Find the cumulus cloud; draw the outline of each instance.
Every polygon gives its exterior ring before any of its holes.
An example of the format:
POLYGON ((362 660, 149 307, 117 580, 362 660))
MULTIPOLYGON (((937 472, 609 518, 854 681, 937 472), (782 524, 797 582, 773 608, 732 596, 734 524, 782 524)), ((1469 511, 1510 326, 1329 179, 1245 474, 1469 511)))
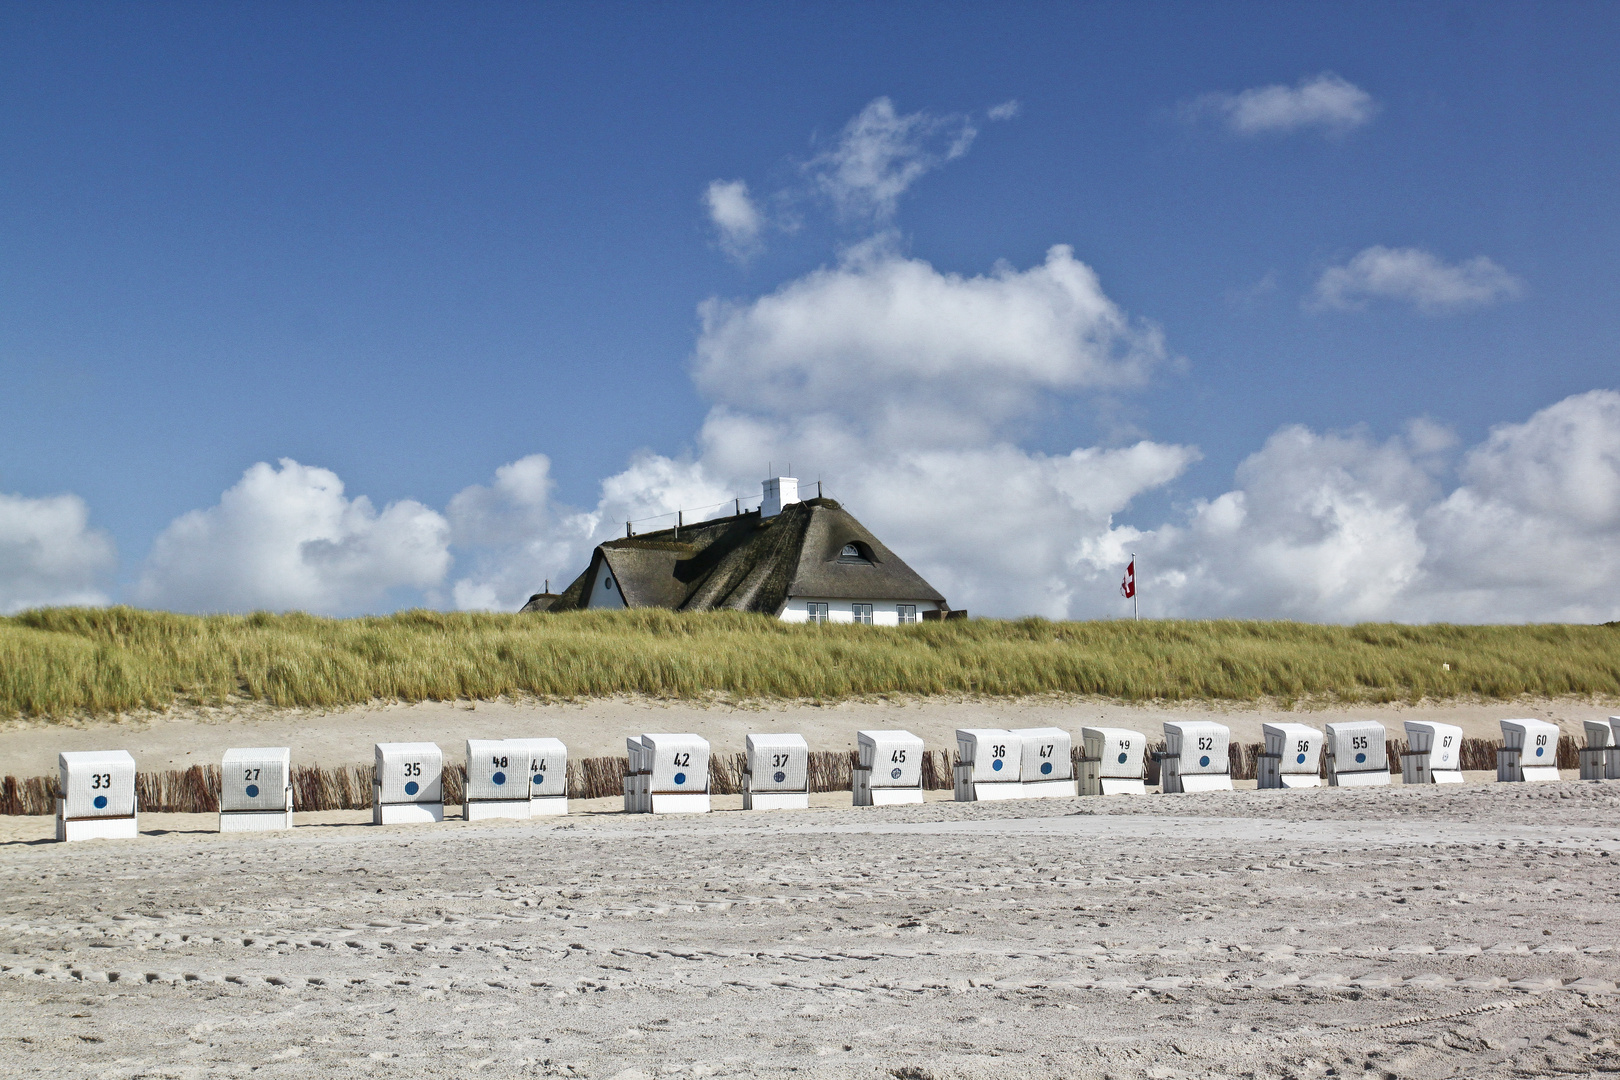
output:
POLYGON ((1378 108, 1369 93, 1335 74, 1325 72, 1302 80, 1292 87, 1279 84, 1247 89, 1237 93, 1214 93, 1203 95, 1188 104, 1184 111, 1189 117, 1216 116, 1233 132, 1247 136, 1288 133, 1307 128, 1315 128, 1331 132, 1343 132, 1370 122, 1378 108))
POLYGON ((570 508, 554 503, 550 459, 544 454, 534 454, 497 468, 492 484, 471 486, 454 495, 447 508, 452 544, 465 558, 465 571, 452 585, 451 598, 458 609, 515 610, 549 578, 557 578, 564 567, 577 560, 591 534, 591 524, 570 508))
POLYGON ((940 272, 922 260, 903 257, 886 244, 874 244, 849 253, 839 265, 813 272, 747 304, 708 301, 701 309, 702 329, 693 360, 697 386, 722 407, 805 420, 826 413, 880 438, 969 443, 988 437, 1008 420, 1027 412, 1041 394, 1140 385, 1166 352, 1156 329, 1132 322, 1103 292, 1096 274, 1063 245, 1053 246, 1042 264, 1022 271, 1003 265, 986 275, 968 277, 940 272))
POLYGON ((1425 510, 1423 535, 1429 547, 1421 599, 1426 617, 1460 621, 1533 620, 1606 621, 1620 618, 1620 551, 1614 541, 1620 533, 1620 393, 1604 390, 1571 396, 1540 411, 1523 423, 1499 425, 1482 444, 1468 451, 1459 470, 1463 483, 1443 500, 1425 510))
MULTIPOLYGON (((1439 482, 1449 435, 1429 422, 1414 422, 1403 436, 1379 442, 1360 432, 1318 434, 1295 426, 1279 432, 1238 468, 1236 489, 1195 505, 1184 520, 1129 538, 1143 557, 1138 569, 1145 610, 1164 615, 1298 618, 1325 621, 1606 621, 1620 618, 1620 554, 1612 541, 1620 527, 1620 392, 1600 390, 1565 398, 1519 423, 1502 425, 1463 455, 1456 486, 1447 493, 1439 482)), ((1093 574, 1101 581, 1119 552, 1101 552, 1093 574)))
POLYGON ((705 202, 711 221, 716 228, 721 249, 734 259, 744 261, 759 251, 765 222, 764 215, 751 197, 747 183, 742 180, 723 181, 715 179, 705 191, 705 202))
POLYGON ((893 216, 900 196, 918 179, 941 164, 966 153, 978 132, 969 119, 959 115, 937 116, 924 111, 908 114, 899 114, 888 97, 878 97, 847 123, 835 147, 809 161, 805 167, 816 186, 847 219, 885 221, 893 216))
POLYGON ((431 589, 443 580, 450 566, 450 526, 443 516, 416 501, 392 502, 379 514, 365 496, 346 498, 342 481, 332 472, 283 458, 277 468, 262 462, 250 467, 213 508, 189 512, 173 521, 156 540, 135 588, 135 597, 143 604, 192 611, 271 609, 299 609, 335 615, 370 609, 385 603, 392 589, 431 589))
POLYGON ((64 605, 100 605, 109 602, 102 586, 117 564, 113 542, 103 531, 89 528, 89 509, 79 496, 67 494, 36 498, 0 493, 0 614, 10 614, 32 607, 64 605))
POLYGON ((1368 299, 1385 299, 1410 303, 1426 314, 1442 314, 1516 298, 1523 293, 1522 282, 1484 255, 1452 265, 1421 249, 1372 246, 1358 253, 1344 266, 1328 268, 1318 281, 1309 304, 1319 308, 1353 309, 1363 307, 1368 299))
POLYGON ((1339 621, 1388 618, 1397 601, 1416 581, 1426 548, 1419 535, 1417 513, 1439 490, 1433 476, 1414 461, 1410 449, 1400 437, 1379 444, 1362 432, 1317 434, 1299 426, 1278 431, 1237 469, 1238 489, 1195 504, 1184 524, 1172 524, 1137 537, 1139 592, 1152 613, 1339 621))

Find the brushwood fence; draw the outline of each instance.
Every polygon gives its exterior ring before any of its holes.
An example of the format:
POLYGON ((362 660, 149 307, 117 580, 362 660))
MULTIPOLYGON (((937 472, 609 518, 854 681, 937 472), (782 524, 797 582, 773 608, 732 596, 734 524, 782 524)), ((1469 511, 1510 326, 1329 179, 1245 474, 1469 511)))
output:
MULTIPOLYGON (((1495 771, 1497 767, 1497 752, 1501 745, 1500 741, 1484 738, 1464 737, 1459 752, 1459 766, 1464 771, 1495 771)), ((1229 764, 1233 779, 1248 780, 1258 779, 1258 759, 1264 752, 1264 743, 1230 744, 1229 749, 1229 764)), ((1579 742, 1568 734, 1560 736, 1556 754, 1556 762, 1558 769, 1579 769, 1579 742)), ((1386 743, 1386 753, 1390 771, 1396 774, 1401 773, 1401 757, 1409 748, 1406 739, 1388 739, 1386 743)), ((1319 761, 1319 777, 1327 777, 1325 746, 1319 761)), ((1157 749, 1164 750, 1161 743, 1157 749)))
MULTIPOLYGON (((137 773, 136 788, 139 809, 148 812, 214 813, 219 809, 221 777, 220 766, 196 765, 186 769, 137 773)), ((291 771, 295 811, 367 810, 372 806, 373 766, 367 765, 327 767, 295 765, 291 771)), ((621 797, 628 762, 625 757, 604 756, 570 760, 567 768, 569 797, 583 799, 621 797)), ((58 786, 57 776, 5 777, 0 782, 0 815, 54 815, 58 786)), ((823 793, 851 790, 857 751, 816 751, 808 754, 809 791, 823 793)), ((744 784, 745 754, 712 754, 710 766, 711 792, 724 795, 740 794, 744 784)), ((922 766, 923 787, 928 790, 951 790, 954 751, 925 751, 922 766)), ((1461 768, 1470 771, 1495 771, 1498 741, 1465 737, 1461 749, 1461 768)), ((1233 779, 1255 780, 1263 743, 1229 744, 1229 765, 1233 779)), ((445 802, 453 804, 463 801, 465 766, 447 763, 442 776, 445 802)), ((1558 743, 1557 764, 1560 769, 1578 769, 1578 740, 1563 734, 1558 743)), ((1165 751, 1163 740, 1149 747, 1145 776, 1149 785, 1160 783, 1159 755, 1165 751)), ((1391 773, 1400 773, 1401 754, 1408 748, 1404 738, 1385 741, 1391 773)), ((1072 748, 1073 763, 1078 776, 1082 747, 1072 748)), ((1325 756, 1318 771, 1326 776, 1325 756)))

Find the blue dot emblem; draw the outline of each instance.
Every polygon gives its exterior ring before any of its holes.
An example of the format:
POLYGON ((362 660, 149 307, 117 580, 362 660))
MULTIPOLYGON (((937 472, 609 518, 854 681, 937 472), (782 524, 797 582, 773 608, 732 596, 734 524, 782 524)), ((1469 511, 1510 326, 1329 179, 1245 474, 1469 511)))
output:
POLYGON ((244 791, 248 798, 256 798, 259 794, 259 789, 257 785, 253 784, 249 784, 244 791))
POLYGON ((1366 755, 1364 752, 1356 753, 1355 759, 1356 763, 1365 763, 1366 759, 1366 755))
POLYGON ((417 794, 419 790, 419 786, 416 781, 411 781, 406 784, 404 789, 406 794, 413 796, 417 794))
POLYGON ((533 784, 538 786, 543 784, 545 780, 545 775, 542 773, 537 773, 533 775, 532 780, 533 784))
POLYGON ((1545 748, 1543 747, 1537 747, 1536 752, 1536 756, 1539 757, 1543 756, 1545 748))
POLYGON ((784 783, 786 778, 784 771, 778 771, 773 774, 773 781, 778 784, 784 783))
POLYGON ((503 785, 507 781, 504 772, 496 771, 491 778, 493 783, 498 786, 503 785))
POLYGON ((1123 752, 1118 755, 1118 760, 1117 758, 1119 764, 1125 764, 1128 759, 1128 754, 1123 752))
POLYGON ((683 785, 686 780, 686 773, 676 773, 674 777, 674 783, 677 785, 683 785))
POLYGON ((1205 767, 1209 766, 1211 758, 1206 755, 1201 757, 1199 761, 1200 767, 1205 767))
POLYGON ((1042 774, 1049 774, 1052 770, 1052 762, 1043 762, 1040 770, 1042 774))
POLYGON ((1298 754, 1296 759, 1298 764, 1303 764, 1306 760, 1306 755, 1303 753, 1298 754))
POLYGON ((902 774, 902 770, 899 768, 892 769, 890 774, 892 779, 898 780, 902 774))
POLYGON ((97 795, 94 800, 94 806, 98 809, 105 809, 108 803, 107 797, 103 795, 97 795))
POLYGON ((1003 767, 1003 761, 999 759, 993 761, 992 766, 992 771, 1000 771, 1003 767))

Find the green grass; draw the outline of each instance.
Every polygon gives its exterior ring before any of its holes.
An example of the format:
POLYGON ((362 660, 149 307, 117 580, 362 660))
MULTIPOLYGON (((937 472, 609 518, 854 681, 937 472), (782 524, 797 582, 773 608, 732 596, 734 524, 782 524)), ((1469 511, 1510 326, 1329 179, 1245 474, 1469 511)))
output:
POLYGON ((37 610, 0 620, 0 715, 54 717, 246 699, 282 706, 337 706, 380 700, 488 699, 502 695, 573 699, 632 693, 679 699, 843 699, 884 695, 1097 695, 1130 701, 1204 699, 1236 701, 1322 699, 1372 702, 1429 698, 1589 695, 1620 696, 1620 629, 1600 626, 1317 625, 1281 622, 971 620, 894 628, 793 626, 765 616, 641 611, 540 616, 410 611, 386 617, 327 619, 305 615, 189 616, 124 608, 37 610))

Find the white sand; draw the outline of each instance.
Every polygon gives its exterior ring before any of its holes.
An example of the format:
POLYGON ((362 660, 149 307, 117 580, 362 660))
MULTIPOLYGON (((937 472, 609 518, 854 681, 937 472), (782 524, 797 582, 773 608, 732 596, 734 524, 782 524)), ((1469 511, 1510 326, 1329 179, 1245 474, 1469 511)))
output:
POLYGON ((1480 784, 1461 787, 1266 792, 852 809, 834 795, 809 812, 658 818, 611 813, 608 799, 564 820, 371 828, 362 813, 314 814, 287 835, 216 835, 208 815, 145 815, 139 840, 51 844, 47 819, 0 819, 0 1075, 67 1077, 319 1076, 846 1077, 874 1078, 1079 1077, 1455 1077, 1610 1075, 1620 1064, 1616 998, 1620 783, 1480 784))
POLYGON ((561 737, 575 757, 624 754, 624 737, 645 732, 695 732, 709 739, 716 752, 741 751, 750 731, 803 733, 814 749, 852 749, 858 728, 903 727, 923 737, 932 749, 953 749, 955 728, 1059 726, 1077 734, 1085 725, 1123 726, 1158 737, 1166 720, 1212 718, 1229 725, 1240 742, 1261 742, 1261 723, 1281 718, 1319 725, 1336 719, 1375 718, 1400 738, 1404 720, 1418 717, 1461 725, 1466 735, 1499 739, 1502 718, 1539 718, 1559 723, 1565 732, 1582 739, 1581 720, 1620 713, 1620 705, 1583 699, 1543 699, 1487 704, 1394 705, 1288 711, 1274 706, 1138 705, 1082 700, 858 702, 826 706, 780 705, 744 708, 612 698, 580 704, 473 702, 363 707, 326 712, 261 708, 177 709, 167 714, 68 725, 13 721, 0 728, 0 775, 42 775, 54 772, 61 750, 128 749, 143 770, 177 768, 200 762, 216 764, 226 748, 253 746, 289 746, 297 764, 369 764, 378 741, 434 741, 457 761, 466 738, 561 737))

